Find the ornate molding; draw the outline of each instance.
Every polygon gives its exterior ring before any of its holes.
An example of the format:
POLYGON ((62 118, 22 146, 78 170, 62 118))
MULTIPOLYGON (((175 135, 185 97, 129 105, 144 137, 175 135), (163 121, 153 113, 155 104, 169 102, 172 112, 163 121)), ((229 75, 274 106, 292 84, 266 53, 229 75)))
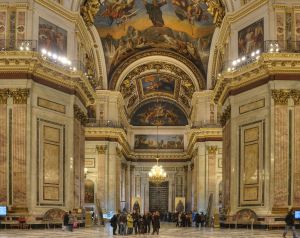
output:
POLYGON ((288 103, 288 99, 290 98, 291 92, 290 90, 282 89, 278 90, 272 90, 272 97, 274 100, 275 105, 287 105, 288 103))
POLYGON ((217 151, 218 150, 218 146, 207 146, 208 153, 214 153, 214 155, 217 151))
POLYGON ((231 118, 231 105, 229 105, 224 111, 222 115, 221 116, 220 121, 222 126, 225 126, 226 122, 231 118))
POLYGON ((74 104, 74 118, 80 121, 82 125, 85 125, 87 121, 87 116, 81 109, 78 105, 74 104))
POLYGON ((96 149, 99 154, 105 154, 105 153, 107 149, 107 145, 96 145, 96 149))
POLYGON ((100 6, 100 4, 99 0, 85 0, 83 4, 80 8, 80 13, 84 20, 87 26, 91 26, 94 22, 94 19, 96 15, 99 10, 100 6))
POLYGON ((14 90, 10 90, 9 93, 13 98, 13 103, 16 104, 27 104, 27 99, 29 95, 29 89, 12 89, 14 90))
POLYGON ((0 104, 7 104, 7 99, 9 96, 9 89, 0 89, 0 104))

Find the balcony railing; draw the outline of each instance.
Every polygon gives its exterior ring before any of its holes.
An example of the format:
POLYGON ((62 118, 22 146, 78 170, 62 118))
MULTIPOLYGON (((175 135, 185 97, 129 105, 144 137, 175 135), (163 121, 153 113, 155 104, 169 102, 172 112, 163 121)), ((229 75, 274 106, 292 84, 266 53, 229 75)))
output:
POLYGON ((39 49, 37 40, 21 40, 7 39, 3 40, 4 39, 0 40, 0 51, 24 51, 24 52, 28 51, 39 52, 43 58, 43 59, 61 66, 62 67, 71 71, 79 71, 83 72, 87 76, 86 74, 87 70, 83 62, 76 60, 68 60, 65 56, 56 54, 55 52, 51 52, 46 50, 47 49, 39 49))
POLYGON ((192 122, 191 127, 192 129, 199 128, 221 128, 221 124, 219 122, 215 121, 205 120, 201 120, 203 121, 196 121, 192 122))
POLYGON ((88 118, 86 125, 86 127, 99 127, 116 128, 121 128, 125 130, 125 128, 122 124, 122 123, 116 121, 108 120, 99 120, 92 118, 88 118))
POLYGON ((279 53, 300 53, 300 41, 284 41, 270 40, 266 40, 268 41, 264 41, 263 47, 260 49, 255 49, 251 52, 249 54, 243 55, 236 59, 229 61, 225 61, 221 70, 221 72, 230 72, 235 71, 241 68, 246 65, 257 61, 262 53, 278 54, 279 53))

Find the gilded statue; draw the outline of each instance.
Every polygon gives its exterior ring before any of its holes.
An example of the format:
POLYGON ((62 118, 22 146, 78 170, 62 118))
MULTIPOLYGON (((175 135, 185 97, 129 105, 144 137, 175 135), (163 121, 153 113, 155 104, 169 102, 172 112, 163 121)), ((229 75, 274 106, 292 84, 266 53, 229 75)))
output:
POLYGON ((84 4, 81 7, 81 14, 85 22, 88 26, 92 25, 94 22, 94 18, 99 10, 100 6, 100 4, 99 0, 85 0, 84 4))
POLYGON ((207 11, 214 17, 214 22, 218 28, 220 26, 225 15, 225 10, 223 4, 222 5, 221 0, 205 0, 205 2, 208 7, 207 11))

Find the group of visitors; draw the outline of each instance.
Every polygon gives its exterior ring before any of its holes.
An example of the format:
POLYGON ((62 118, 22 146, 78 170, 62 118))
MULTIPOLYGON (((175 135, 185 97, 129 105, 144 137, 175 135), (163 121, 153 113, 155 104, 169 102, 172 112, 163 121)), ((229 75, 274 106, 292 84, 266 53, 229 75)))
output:
POLYGON ((143 234, 150 233, 151 228, 151 224, 153 228, 152 233, 152 234, 156 233, 159 234, 160 224, 160 215, 158 211, 154 212, 153 213, 149 212, 143 215, 140 214, 134 210, 133 213, 128 213, 125 211, 121 213, 119 210, 112 218, 111 217, 110 223, 113 229, 113 235, 117 235, 117 229, 119 235, 129 235, 134 233, 135 234, 143 234))
POLYGON ((191 227, 192 225, 192 212, 186 212, 188 213, 182 212, 178 213, 175 214, 177 214, 176 218, 175 222, 176 220, 176 227, 191 227))
POLYGON ((63 216, 63 225, 62 230, 64 231, 66 230, 73 231, 73 228, 77 226, 77 225, 71 211, 67 212, 65 212, 63 216))

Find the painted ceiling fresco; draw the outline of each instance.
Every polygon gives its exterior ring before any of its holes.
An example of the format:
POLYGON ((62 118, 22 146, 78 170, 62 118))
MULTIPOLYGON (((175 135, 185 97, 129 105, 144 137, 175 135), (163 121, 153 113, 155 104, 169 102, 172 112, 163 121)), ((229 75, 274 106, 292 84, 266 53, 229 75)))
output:
POLYGON ((138 126, 184 126, 188 124, 187 118, 184 113, 180 108, 173 104, 167 101, 151 101, 141 106, 141 107, 136 110, 131 118, 131 125, 138 126))
POLYGON ((143 0, 104 0, 100 7, 100 9, 95 18, 95 25, 101 38, 104 50, 108 75, 110 76, 116 67, 123 61, 132 55, 147 49, 164 49, 176 52, 183 55, 197 66, 204 76, 206 75, 210 44, 214 30, 214 26, 212 17, 207 11, 207 6, 199 0, 143 0))
POLYGON ((174 95, 175 87, 175 79, 172 77, 168 77, 168 75, 164 74, 160 74, 156 73, 158 74, 148 74, 141 78, 141 83, 143 91, 143 94, 146 95, 153 93, 157 93, 157 92, 161 93, 165 93, 169 94, 174 95))
POLYGON ((127 110, 128 114, 132 114, 136 107, 147 100, 159 97, 160 98, 175 100, 184 110, 187 115, 190 113, 191 107, 190 103, 194 92, 199 88, 195 85, 189 76, 178 67, 165 63, 159 64, 161 68, 159 73, 155 70, 153 73, 153 68, 158 62, 152 62, 141 65, 134 69, 124 78, 116 89, 120 91, 124 99, 125 106, 127 110))

